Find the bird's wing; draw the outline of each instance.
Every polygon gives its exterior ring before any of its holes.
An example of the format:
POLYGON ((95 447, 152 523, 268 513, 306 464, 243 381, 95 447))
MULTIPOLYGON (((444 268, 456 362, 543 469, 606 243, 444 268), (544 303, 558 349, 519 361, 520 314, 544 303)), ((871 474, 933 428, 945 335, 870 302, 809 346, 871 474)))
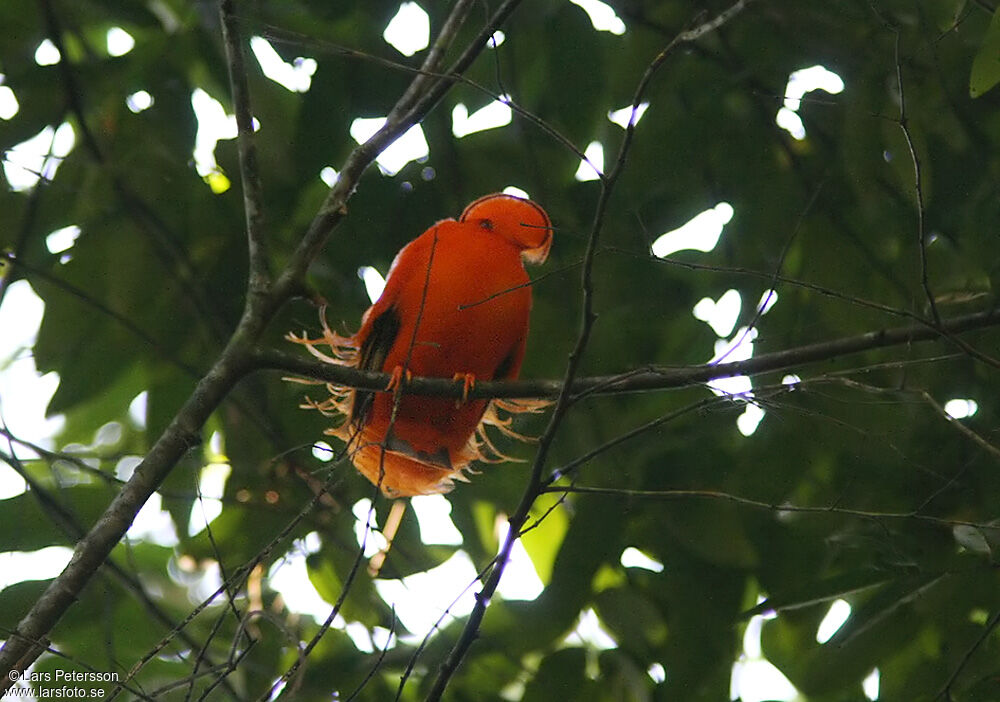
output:
MULTIPOLYGON (((373 308, 374 315, 362 330, 366 332, 361 342, 358 360, 358 370, 382 371, 385 360, 397 338, 401 322, 395 305, 386 306, 380 313, 373 308)), ((374 396, 374 391, 357 389, 349 420, 354 429, 361 429, 368 421, 374 396)))
MULTIPOLYGON (((423 279, 428 252, 426 231, 424 236, 419 237, 402 248, 391 264, 381 296, 364 315, 361 327, 356 335, 359 351, 357 369, 380 372, 394 370, 384 365, 397 341, 405 312, 402 307, 404 292, 413 277, 419 275, 423 279)), ((375 392, 358 389, 356 393, 349 420, 353 428, 360 429, 369 421, 375 392)))

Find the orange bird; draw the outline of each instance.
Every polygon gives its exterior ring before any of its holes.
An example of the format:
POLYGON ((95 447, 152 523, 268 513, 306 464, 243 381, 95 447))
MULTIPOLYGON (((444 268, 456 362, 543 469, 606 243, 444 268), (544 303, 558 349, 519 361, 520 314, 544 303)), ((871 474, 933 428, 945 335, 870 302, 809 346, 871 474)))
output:
POLYGON ((455 479, 465 480, 463 473, 473 459, 495 462, 506 459, 486 437, 485 425, 493 425, 506 435, 524 439, 509 429, 510 418, 500 418, 498 408, 510 412, 536 411, 545 404, 464 398, 477 379, 501 380, 517 378, 525 352, 532 300, 530 282, 523 263, 543 263, 552 243, 552 227, 546 212, 534 202, 510 195, 493 193, 468 205, 458 220, 441 220, 404 247, 392 263, 381 297, 365 312, 358 333, 346 338, 329 329, 322 314, 323 335, 316 339, 288 336, 327 362, 391 374, 393 378, 383 393, 327 385, 331 397, 321 402, 307 400, 306 406, 347 416, 341 425, 326 432, 345 440, 354 466, 390 498, 447 492, 455 479), (404 379, 411 375, 450 378, 464 384, 463 400, 405 394, 404 379), (402 391, 393 417, 397 396, 388 390, 402 391))

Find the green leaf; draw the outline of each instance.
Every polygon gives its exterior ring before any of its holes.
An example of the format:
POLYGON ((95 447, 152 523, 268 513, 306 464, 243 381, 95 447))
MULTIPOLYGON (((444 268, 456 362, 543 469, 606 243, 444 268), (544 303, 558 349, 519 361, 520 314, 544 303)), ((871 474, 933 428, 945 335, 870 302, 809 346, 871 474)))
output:
POLYGON ((532 506, 527 526, 538 525, 522 536, 521 540, 542 583, 547 584, 550 580, 554 563, 568 528, 569 519, 565 509, 557 504, 559 498, 557 494, 546 494, 537 499, 532 506))
POLYGON ((595 599, 596 611, 602 621, 609 629, 622 649, 634 652, 644 660, 651 660, 656 657, 652 653, 666 642, 668 632, 667 625, 655 604, 633 588, 614 588, 602 590, 595 599))
POLYGON ((883 572, 871 570, 861 570, 841 574, 828 579, 801 584, 801 592, 783 591, 778 595, 767 598, 751 609, 746 611, 743 616, 748 617, 771 611, 778 612, 812 606, 858 593, 884 584, 890 581, 891 577, 883 572))
POLYGON ((0 592, 0 625, 7 631, 13 631, 23 616, 27 614, 33 604, 47 588, 51 581, 47 580, 25 580, 5 587, 0 592))
MULTIPOLYGON (((415 511, 407 508, 401 520, 387 557, 379 573, 379 577, 395 579, 402 578, 415 573, 424 572, 442 564, 457 551, 457 547, 449 545, 427 545, 423 543, 415 511)), ((372 519, 379 524, 385 524, 392 504, 382 501, 372 519)))
POLYGON ((757 564, 758 556, 753 545, 748 539, 737 509, 725 503, 701 501, 673 502, 664 513, 665 525, 683 545, 710 562, 727 566, 747 568, 757 564))
MULTIPOLYGON (((75 545, 76 538, 61 527, 61 518, 57 512, 49 510, 34 492, 28 491, 14 497, 0 501, 0 512, 5 516, 0 522, 0 551, 33 551, 52 545, 75 545)), ((81 525, 93 524, 109 503, 112 495, 111 491, 103 485, 92 485, 80 484, 58 491, 53 495, 61 504, 63 509, 70 511, 81 525)))
POLYGON ((922 9, 927 13, 929 19, 938 31, 945 32, 951 29, 959 18, 966 4, 966 0, 921 0, 922 9))
POLYGON ((561 699, 569 700, 586 699, 582 696, 587 684, 587 679, 585 673, 587 652, 581 648, 566 648, 554 652, 544 658, 532 680, 526 688, 522 698, 523 702, 548 702, 561 699))
POLYGON ((972 63, 969 82, 969 93, 971 97, 978 98, 994 87, 1000 80, 1000 7, 994 13, 991 23, 972 63))
MULTIPOLYGON (((339 548, 325 546, 319 554, 311 554, 306 561, 310 580, 321 596, 332 606, 343 594, 343 589, 357 552, 352 553, 339 548)), ((391 618, 389 606, 378 596, 372 580, 365 572, 365 565, 363 562, 351 588, 350 595, 344 602, 341 613, 348 621, 358 621, 370 627, 379 626, 387 626, 391 618)), ((402 627, 397 622, 397 630, 402 627)))
POLYGON ((878 591, 863 601, 856 601, 851 615, 831 639, 819 646, 815 639, 819 622, 826 608, 814 607, 796 621, 776 619, 766 621, 762 633, 762 645, 765 656, 779 668, 797 688, 810 695, 830 694, 850 683, 858 684, 871 669, 890 656, 917 634, 917 618, 913 616, 913 608, 919 599, 941 583, 941 577, 925 576, 901 581, 878 591))
MULTIPOLYGON (((626 34, 596 31, 587 12, 562 0, 520 4, 502 23, 503 43, 483 51, 420 122, 431 153, 390 178, 372 167, 359 178, 342 219, 311 263, 300 298, 270 305, 255 346, 307 354, 281 338, 288 330, 318 330, 317 311, 304 297, 324 297, 331 327, 350 334, 369 304, 357 267, 371 264, 384 273, 406 242, 479 196, 516 185, 546 207, 556 227, 550 261, 531 270, 533 305, 523 378, 562 379, 579 334, 583 306, 582 262, 599 223, 589 284, 595 316, 577 374, 614 376, 705 364, 719 335, 691 312, 700 300, 736 290, 743 301, 736 327, 754 323, 753 357, 892 328, 929 318, 928 293, 943 319, 996 308, 1000 277, 998 14, 981 0, 880 0, 877 6, 812 0, 747 7, 694 41, 672 44, 678 33, 712 19, 724 3, 613 2, 626 34), (608 171, 626 134, 607 114, 630 104, 641 81, 648 104, 614 183, 577 183, 575 147, 601 142, 608 171), (649 257, 649 243, 723 200, 736 212, 711 251, 684 250, 665 261, 649 257), (806 133, 798 140, 775 123, 791 73, 818 64, 844 79, 843 93, 810 91, 796 108, 806 133), (451 113, 460 102, 473 112, 501 93, 519 107, 509 125, 456 138, 451 113), (912 157, 899 125, 901 75, 908 129, 921 164, 923 211, 917 212, 912 157), (780 298, 764 317, 752 309, 769 286, 780 298)), ((485 466, 447 495, 464 550, 481 569, 497 554, 497 521, 515 513, 531 480, 534 451, 544 447, 542 477, 606 446, 567 478, 609 493, 568 496, 522 541, 546 587, 533 602, 493 597, 479 631, 443 698, 497 702, 504 698, 712 702, 728 697, 747 616, 773 610, 762 631, 766 655, 814 702, 860 700, 859 680, 877 666, 885 700, 923 700, 962 667, 951 691, 956 701, 996 698, 998 641, 984 631, 1000 604, 996 528, 1000 475, 989 455, 921 400, 974 399, 980 409, 961 424, 989 441, 1000 410, 997 370, 964 352, 1000 349, 1000 326, 947 338, 912 342, 752 375, 754 397, 767 414, 751 437, 740 434, 735 419, 746 408, 701 386, 639 393, 574 395, 545 447, 502 440, 501 450, 529 462, 485 466), (565 637, 591 607, 619 646, 606 652, 566 650, 565 637), (854 608, 836 637, 818 645, 815 631, 835 598, 854 608), (624 548, 637 547, 664 565, 661 573, 620 565, 624 548), (666 673, 657 685, 646 672, 655 661, 666 673), (631 429, 674 416, 618 443, 631 429)), ((200 87, 233 111, 215 8, 188 0, 58 2, 53 22, 40 3, 0 3, 0 140, 6 175, 23 155, 13 147, 45 128, 70 123, 77 141, 50 181, 18 193, 0 183, 0 249, 18 251, 5 281, 25 278, 46 304, 42 332, 14 360, 0 357, 0 410, 14 435, 59 451, 71 443, 90 446, 102 426, 118 421, 122 440, 96 447, 99 470, 110 472, 122 456, 145 456, 230 341, 245 306, 248 260, 237 142, 223 139, 213 152, 233 187, 215 196, 195 169, 193 151, 200 132, 190 97, 200 87), (49 443, 19 426, 21 399, 6 379, 30 357, 62 380, 50 410, 65 417, 65 429, 49 443), (70 225, 82 228, 74 248, 55 256, 45 246, 49 231, 70 225), (38 66, 34 51, 58 30, 66 46, 61 64, 38 66), (112 25, 128 30, 136 45, 124 56, 108 56, 105 36, 112 25), (127 407, 140 391, 149 393, 145 432, 128 422, 127 407), (141 89, 152 97, 151 107, 133 114, 125 99, 141 89)), ((205 443, 217 432, 232 470, 211 533, 186 534, 208 446, 189 449, 157 488, 182 537, 177 548, 122 542, 112 556, 146 588, 140 597, 98 572, 51 634, 52 646, 78 661, 127 669, 152 654, 135 683, 152 697, 256 699, 293 663, 320 625, 278 598, 265 577, 299 539, 315 533, 323 547, 306 558, 309 582, 352 623, 389 628, 393 617, 362 562, 348 593, 345 584, 358 555, 353 506, 373 488, 344 458, 323 463, 310 448, 337 419, 298 409, 303 396, 326 392, 284 382, 278 371, 260 370, 239 379, 196 431, 205 443), (208 581, 191 582, 216 559, 227 574, 263 559, 245 589, 187 619, 208 581), (151 603, 184 628, 162 652, 152 648, 166 632, 151 603), (228 689, 207 690, 224 670, 228 689)), ((344 174, 354 119, 387 115, 429 53, 404 57, 382 37, 400 1, 240 3, 242 37, 264 36, 287 63, 301 56, 318 62, 308 93, 292 93, 266 78, 251 51, 246 58, 269 279, 277 280, 330 190, 318 173, 327 165, 344 174)), ((355 697, 360 702, 391 700, 405 673, 402 702, 421 700, 468 620, 447 617, 414 659, 425 630, 397 642, 384 657, 360 650, 341 629, 326 632, 282 695, 305 700, 355 697)), ((120 490, 46 455, 24 462, 32 477, 89 529, 120 490)), ((0 552, 73 543, 31 494, 0 502, 0 552)), ((399 577, 433 568, 456 549, 425 545, 411 513, 405 519, 380 577, 399 577)), ((48 583, 20 583, 0 593, 1 626, 13 627, 48 583)), ((445 71, 470 48, 487 15, 474 9, 442 55, 445 71)), ((553 416, 518 417, 516 431, 538 438, 553 416)), ((425 3, 434 40, 450 4, 425 3)), ((528 527, 557 502, 546 494, 531 507, 528 527)), ((1 323, 19 316, 4 297, 1 323)), ((454 597, 469 583, 442 583, 454 597)))

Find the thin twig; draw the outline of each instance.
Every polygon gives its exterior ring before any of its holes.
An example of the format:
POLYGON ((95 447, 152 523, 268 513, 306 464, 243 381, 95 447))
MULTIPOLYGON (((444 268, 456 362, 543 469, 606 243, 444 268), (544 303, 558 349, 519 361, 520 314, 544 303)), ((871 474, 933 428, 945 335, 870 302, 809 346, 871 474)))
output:
MULTIPOLYGON (((192 666, 192 673, 189 677, 189 682, 188 689, 185 696, 185 702, 190 702, 193 696, 195 689, 195 683, 197 679, 202 672, 200 668, 211 645, 220 631, 231 610, 225 610, 217 616, 200 649, 199 649, 192 666)), ((247 649, 252 648, 256 641, 251 639, 247 649)), ((216 670, 215 666, 210 666, 209 669, 216 670)), ((219 677, 223 678, 229 673, 225 673, 219 677)), ((220 568, 220 574, 226 579, 220 568)), ((238 615, 237 621, 241 621, 238 615)), ((222 669, 227 670, 228 666, 222 669)))
POLYGON ((27 246, 29 238, 35 227, 40 207, 42 195, 49 183, 48 179, 44 177, 44 172, 54 156, 55 134, 53 130, 42 164, 41 173, 38 174, 39 180, 31 190, 25 205, 17 235, 12 247, 8 250, 0 249, 0 306, 2 306, 6 293, 18 272, 15 263, 21 259, 27 246))
POLYGON ((125 678, 112 692, 120 691, 122 685, 137 674, 143 667, 157 656, 171 641, 175 637, 217 598, 233 589, 240 589, 244 581, 258 564, 265 562, 277 546, 286 539, 298 525, 328 494, 333 482, 328 480, 277 535, 248 562, 234 571, 228 581, 224 582, 189 613, 186 618, 154 646, 138 661, 132 667, 125 678))
POLYGON ((63 39, 64 32, 59 14, 54 7, 54 0, 40 0, 48 36, 62 57, 57 66, 70 110, 76 119, 76 126, 80 130, 83 143, 94 162, 106 171, 114 190, 142 232, 147 235, 167 269, 183 283, 182 287, 212 341, 221 345, 229 331, 225 321, 214 312, 200 284, 200 278, 182 242, 148 204, 110 166, 108 159, 88 122, 82 91, 63 39))
MULTIPOLYGON (((89 664, 49 645, 44 645, 39 647, 41 648, 41 653, 46 653, 79 667, 89 672, 105 674, 109 672, 106 667, 96 668, 89 664)), ((151 702, 159 702, 152 697, 146 694, 141 690, 135 687, 127 687, 128 691, 134 695, 136 699, 151 702)), ((0 627, 0 637, 6 637, 12 635, 14 632, 4 627, 0 627)), ((28 697, 27 690, 23 694, 23 699, 38 699, 34 697, 28 697)), ((12 687, 17 687, 16 683, 12 683, 12 687)), ((24 680, 20 676, 18 680, 24 680)), ((107 696, 102 699, 108 700, 107 696)), ((26 689, 23 686, 19 689, 26 689)))
POLYGON ((952 700, 951 690, 957 681, 959 676, 968 664, 974 654, 1000 625, 1000 609, 996 609, 993 613, 980 635, 964 654, 958 664, 949 676, 947 680, 935 697, 935 701, 941 699, 952 700))
POLYGON ((386 121, 392 121, 401 117, 416 104, 430 86, 435 74, 440 71, 447 51, 465 20, 472 5, 472 0, 458 0, 453 8, 449 13, 434 43, 431 47, 416 76, 407 89, 397 102, 386 121))
POLYGON ((900 55, 900 28, 880 11, 873 0, 869 0, 869 6, 872 12, 887 31, 894 35, 894 66, 899 105, 899 115, 894 121, 900 129, 907 146, 914 172, 914 191, 917 208, 917 228, 919 259, 921 275, 921 285, 934 322, 940 323, 939 313, 929 283, 926 249, 925 210, 923 194, 922 175, 920 160, 915 147, 909 127, 900 55))
POLYGON ((345 702, 350 702, 358 697, 364 688, 377 672, 381 666, 390 647, 392 639, 395 634, 396 618, 395 608, 393 606, 391 613, 389 632, 386 638, 386 642, 375 662, 365 677, 353 692, 346 698, 345 702))
POLYGON ((714 264, 705 264, 667 257, 663 258, 650 256, 648 252, 639 253, 616 247, 605 247, 602 251, 620 254, 695 271, 702 271, 751 277, 773 281, 815 292, 824 296, 844 301, 857 306, 873 309, 891 315, 916 321, 923 321, 922 317, 911 311, 868 300, 811 282, 778 274, 735 266, 726 266, 714 264))
POLYGON ((630 499, 674 500, 679 499, 704 499, 724 501, 747 507, 782 513, 793 513, 838 515, 878 520, 906 520, 919 521, 947 527, 963 526, 981 529, 997 530, 998 526, 987 523, 968 520, 942 518, 913 512, 885 512, 848 508, 837 506, 804 506, 766 502, 721 491, 704 489, 636 490, 624 488, 572 485, 552 485, 543 489, 543 493, 566 493, 609 496, 630 499))
POLYGON ((219 11, 222 33, 227 55, 229 77, 238 131, 237 140, 244 205, 249 262, 249 294, 261 294, 265 292, 269 283, 269 276, 266 242, 263 230, 262 186, 254 138, 253 119, 239 23, 234 11, 234 0, 219 0, 219 11))
POLYGON ((895 70, 899 103, 899 116, 897 122, 906 142, 914 172, 914 190, 917 208, 917 232, 921 280, 921 285, 935 324, 940 324, 941 320, 929 282, 926 246, 925 213, 921 164, 909 127, 900 56, 900 33, 898 27, 892 27, 894 34, 894 50, 895 70))
POLYGON ((581 265, 583 261, 577 261, 561 267, 550 270, 528 281, 502 290, 494 293, 470 303, 459 304, 457 310, 466 310, 480 305, 523 288, 533 287, 543 279, 571 270, 581 265))
POLYGON ((543 482, 543 491, 560 479, 572 475, 582 466, 603 453, 644 433, 687 414, 699 411, 715 404, 731 402, 731 398, 727 396, 708 398, 692 403, 642 424, 608 441, 552 471, 550 475, 543 482))
POLYGON ((921 391, 920 394, 927 403, 943 418, 962 435, 1000 461, 1000 449, 988 441, 978 433, 974 431, 951 415, 926 391, 921 391))
POLYGON ((478 582, 482 582, 495 564, 499 556, 498 552, 454 598, 424 635, 420 643, 409 658, 406 667, 401 675, 394 702, 399 702, 402 696, 405 687, 421 655, 431 640, 432 635, 440 629, 442 622, 450 615, 451 611, 472 587, 478 582))
POLYGON ((918 397, 933 409, 937 415, 946 421, 962 435, 971 442, 1000 461, 1000 447, 995 446, 982 436, 948 413, 945 408, 941 405, 925 390, 913 390, 902 388, 884 388, 843 378, 829 378, 851 387, 862 389, 866 392, 895 395, 909 395, 918 397))
POLYGON ((793 243, 797 236, 803 222, 817 200, 825 182, 820 182, 814 189, 806 205, 800 214, 780 253, 779 257, 771 276, 769 286, 765 293, 764 299, 755 307, 753 316, 740 335, 736 342, 731 344, 729 349, 713 362, 717 364, 743 345, 744 341, 752 332, 768 307, 768 303, 771 299, 772 294, 776 295, 776 283, 784 266, 785 261, 793 243))
MULTIPOLYGON (((125 485, 89 532, 78 542, 68 566, 50 584, 19 623, 15 634, 11 636, 0 650, 0 670, 8 670, 18 664, 27 665, 35 658, 25 656, 30 642, 43 640, 65 612, 76 600, 79 593, 125 534, 141 508, 164 479, 169 471, 186 452, 200 443, 200 429, 235 384, 249 370, 238 347, 234 341, 210 372, 198 385, 190 397, 125 485)), ((0 690, 8 689, 10 680, 0 680, 0 690)))
MULTIPOLYGON (((80 538, 85 532, 77 517, 45 488, 33 478, 23 465, 20 459, 12 452, 0 452, 0 460, 12 468, 26 483, 30 492, 55 525, 73 542, 80 538)), ((141 581, 113 560, 109 559, 102 566, 127 590, 131 592, 153 618, 172 631, 178 626, 148 593, 141 581)), ((190 649, 198 646, 198 642, 182 631, 179 635, 184 648, 190 649)))
MULTIPOLYGON (((933 326, 940 327, 941 319, 929 282, 925 217, 925 208, 923 192, 921 163, 909 127, 899 49, 900 45, 900 28, 878 10, 873 0, 869 0, 870 9, 887 31, 892 32, 894 36, 894 56, 895 72, 900 105, 898 118, 893 120, 900 128, 905 140, 914 170, 914 189, 917 208, 918 224, 918 243, 921 274, 921 285, 931 313, 933 326)), ((993 357, 945 333, 952 342, 972 357, 1000 370, 1000 360, 993 357)))

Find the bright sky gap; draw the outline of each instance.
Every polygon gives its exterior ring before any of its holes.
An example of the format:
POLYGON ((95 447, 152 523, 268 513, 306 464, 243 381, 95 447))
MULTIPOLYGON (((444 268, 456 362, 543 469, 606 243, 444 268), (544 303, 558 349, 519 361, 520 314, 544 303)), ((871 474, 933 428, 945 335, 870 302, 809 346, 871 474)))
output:
POLYGON ((776 124, 790 133, 795 140, 803 140, 806 136, 805 128, 798 113, 803 97, 809 92, 816 90, 822 90, 830 94, 838 94, 844 90, 844 83, 840 76, 820 65, 816 65, 811 67, 795 71, 790 74, 784 95, 785 99, 775 118, 776 124))

